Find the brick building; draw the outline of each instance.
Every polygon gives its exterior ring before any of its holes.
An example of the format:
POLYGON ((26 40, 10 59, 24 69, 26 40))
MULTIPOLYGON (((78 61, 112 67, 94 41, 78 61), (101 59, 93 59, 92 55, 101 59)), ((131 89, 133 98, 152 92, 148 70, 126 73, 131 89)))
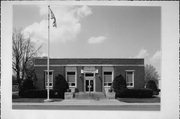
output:
MULTIPOLYGON (((81 92, 100 92, 107 91, 110 87, 114 78, 121 74, 126 80, 128 89, 129 88, 143 88, 144 86, 144 59, 132 59, 102 58, 82 58, 76 59, 72 58, 72 59, 68 58, 70 59, 50 59, 50 68, 49 72, 50 76, 50 80, 49 84, 51 89, 52 89, 55 83, 55 77, 59 74, 63 75, 69 84, 69 86, 72 92, 76 88, 81 92)), ((47 79, 46 81, 47 73, 47 58, 36 58, 35 61, 35 70, 37 78, 37 80, 35 83, 36 87, 40 89, 45 89, 47 86, 47 79)))

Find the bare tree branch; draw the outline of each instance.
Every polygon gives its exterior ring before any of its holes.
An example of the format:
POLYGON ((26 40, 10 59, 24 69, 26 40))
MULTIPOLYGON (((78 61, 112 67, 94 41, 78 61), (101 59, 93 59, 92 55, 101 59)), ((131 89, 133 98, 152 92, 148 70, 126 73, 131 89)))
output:
POLYGON ((21 30, 18 30, 14 29, 12 38, 13 40, 13 47, 12 45, 13 52, 13 67, 12 65, 13 70, 17 73, 16 74, 17 81, 20 87, 21 83, 21 82, 28 74, 29 73, 33 72, 33 68, 32 61, 33 59, 36 55, 39 50, 40 50, 41 46, 36 49, 35 46, 36 45, 32 43, 31 38, 24 38, 23 34, 22 34, 21 30), (22 72, 22 77, 20 76, 21 74, 22 72))
POLYGON ((157 82, 159 79, 159 75, 154 66, 153 66, 149 64, 150 65, 146 65, 145 68, 145 81, 148 82, 149 80, 153 80, 157 82))

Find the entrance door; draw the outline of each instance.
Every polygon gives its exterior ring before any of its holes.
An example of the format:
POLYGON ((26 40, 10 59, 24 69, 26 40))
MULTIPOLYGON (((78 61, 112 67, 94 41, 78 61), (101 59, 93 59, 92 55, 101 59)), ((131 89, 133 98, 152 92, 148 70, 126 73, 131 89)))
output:
POLYGON ((94 90, 94 73, 86 73, 85 76, 85 91, 88 92, 93 92, 94 90))

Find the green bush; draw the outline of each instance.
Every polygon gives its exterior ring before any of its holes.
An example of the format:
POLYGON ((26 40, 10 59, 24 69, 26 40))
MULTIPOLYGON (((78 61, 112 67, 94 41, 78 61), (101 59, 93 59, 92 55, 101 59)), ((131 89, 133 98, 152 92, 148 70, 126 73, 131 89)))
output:
POLYGON ((31 89, 35 89, 35 87, 33 83, 33 80, 29 79, 27 79, 23 81, 22 88, 23 91, 31 89))
POLYGON ((19 96, 23 95, 24 91, 28 90, 35 89, 35 87, 33 83, 33 80, 29 79, 25 79, 24 81, 23 79, 22 86, 20 88, 19 92, 19 96))
MULTIPOLYGON (((33 86, 33 81, 28 80, 23 83, 22 91, 20 96, 23 98, 47 98, 47 91, 46 89, 40 90, 35 89, 33 86)), ((66 92, 69 87, 68 84, 63 76, 59 74, 59 75, 54 78, 56 79, 55 82, 54 89, 51 89, 50 92, 50 98, 60 98, 64 99, 64 92, 66 92)))
POLYGON ((69 90, 69 86, 67 82, 64 77, 65 76, 63 76, 60 74, 56 76, 55 79, 55 84, 54 89, 57 90, 65 92, 67 91, 68 88, 69 90))
POLYGON ((114 91, 117 92, 123 91, 123 90, 127 88, 126 86, 126 82, 125 78, 121 75, 120 75, 116 77, 115 78, 113 81, 113 86, 112 86, 114 91))
POLYGON ((153 94, 156 95, 158 95, 160 90, 158 88, 155 81, 153 80, 149 80, 146 85, 146 88, 149 89, 153 90, 153 94))
MULTIPOLYGON (((23 98, 47 98, 47 90, 43 89, 45 90, 30 89, 32 90, 28 90, 24 91, 22 95, 20 96, 23 98)), ((64 92, 57 90, 50 90, 50 98, 59 98, 64 99, 64 92)))
POLYGON ((150 89, 123 89, 125 90, 116 92, 115 97, 116 98, 151 98, 153 95, 153 91, 150 89))

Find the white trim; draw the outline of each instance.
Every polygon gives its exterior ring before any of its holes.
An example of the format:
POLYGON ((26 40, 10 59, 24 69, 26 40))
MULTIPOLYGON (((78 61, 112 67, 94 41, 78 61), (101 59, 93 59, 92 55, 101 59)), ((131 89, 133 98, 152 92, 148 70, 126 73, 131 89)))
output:
MULTIPOLYGON (((144 66, 144 64, 67 64, 69 65, 61 64, 63 65, 59 64, 54 64, 56 65, 49 65, 52 66, 56 66, 54 67, 59 66, 144 66)), ((40 66, 44 67, 42 66, 48 66, 46 64, 42 65, 35 65, 37 64, 33 65, 36 67, 38 66, 42 67, 40 66)))
POLYGON ((127 72, 134 72, 136 70, 124 70, 127 72))
MULTIPOLYGON (((49 86, 49 89, 53 89, 54 83, 54 75, 53 74, 54 70, 49 70, 49 72, 52 72, 52 86, 49 86)), ((44 70, 45 76, 44 78, 45 82, 45 89, 47 89, 48 85, 46 87, 46 80, 45 79, 47 78, 46 73, 47 71, 48 73, 48 70, 44 70)), ((49 81, 49 83, 50 83, 50 82, 49 81)))
POLYGON ((129 86, 127 85, 128 88, 134 88, 134 74, 135 70, 125 70, 126 72, 126 83, 127 81, 127 72, 132 72, 132 81, 133 85, 131 86, 129 86))

